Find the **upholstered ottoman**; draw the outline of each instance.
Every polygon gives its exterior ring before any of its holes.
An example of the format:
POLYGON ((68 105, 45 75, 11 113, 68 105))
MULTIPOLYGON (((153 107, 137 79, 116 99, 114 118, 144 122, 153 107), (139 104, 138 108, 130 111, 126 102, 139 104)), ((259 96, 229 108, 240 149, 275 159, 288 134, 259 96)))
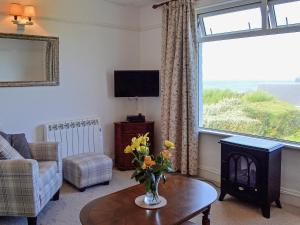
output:
POLYGON ((77 155, 70 156, 63 159, 63 175, 65 180, 72 184, 76 187, 81 191, 85 191, 85 188, 97 184, 108 184, 112 177, 112 159, 105 155, 100 153, 85 153, 77 155))

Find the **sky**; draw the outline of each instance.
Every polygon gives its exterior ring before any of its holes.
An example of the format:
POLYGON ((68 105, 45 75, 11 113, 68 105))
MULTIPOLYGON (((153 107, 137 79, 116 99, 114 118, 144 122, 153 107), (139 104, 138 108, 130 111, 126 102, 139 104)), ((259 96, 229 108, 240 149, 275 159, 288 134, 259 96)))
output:
MULTIPOLYGON (((300 77, 300 32, 296 33, 290 33, 253 37, 220 41, 208 42, 202 44, 202 60, 203 80, 235 80, 278 81, 282 80, 287 81, 294 81, 296 77, 300 77)), ((253 20, 258 12, 254 10, 249 10, 245 13, 238 16, 238 22, 233 15, 229 14, 225 16, 216 16, 207 21, 206 27, 211 28, 214 33, 222 32, 225 23, 237 26, 246 26, 246 21, 250 20, 252 26, 261 26, 261 21, 257 21, 253 20), (234 17, 235 23, 232 22, 234 17)), ((282 6, 282 13, 278 13, 278 20, 283 20, 283 15, 291 15, 289 18, 290 22, 294 22, 299 21, 299 13, 295 14, 287 10, 294 10, 295 6, 285 9, 284 3, 282 6)), ((229 27, 225 29, 235 30, 243 27, 229 27)), ((300 1, 296 4, 299 4, 298 10, 300 6, 300 1)))

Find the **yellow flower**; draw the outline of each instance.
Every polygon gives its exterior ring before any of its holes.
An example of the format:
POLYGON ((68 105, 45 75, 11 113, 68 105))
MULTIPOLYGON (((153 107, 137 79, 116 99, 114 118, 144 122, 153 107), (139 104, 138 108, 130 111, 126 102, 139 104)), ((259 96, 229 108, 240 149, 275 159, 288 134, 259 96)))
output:
POLYGON ((135 142, 137 138, 135 137, 134 136, 131 140, 132 144, 133 143, 135 142))
POLYGON ((135 149, 131 149, 133 148, 129 145, 125 148, 124 152, 127 154, 129 153, 133 153, 131 152, 135 149))
POLYGON ((146 135, 140 135, 137 137, 133 137, 131 140, 131 145, 126 147, 124 151, 126 153, 130 153, 134 151, 135 150, 139 152, 143 152, 145 153, 149 152, 149 147, 148 149, 147 143, 149 140, 148 133, 144 134, 146 135))
POLYGON ((164 159, 169 160, 170 159, 172 155, 170 151, 168 150, 163 150, 161 153, 164 159))
POLYGON ((143 136, 140 137, 142 137, 141 140, 141 144, 146 146, 148 141, 149 141, 149 136, 148 138, 149 133, 147 133, 143 136))
POLYGON ((142 168, 143 169, 145 169, 155 165, 157 163, 153 160, 152 160, 151 156, 145 156, 144 158, 144 162, 142 168))
POLYGON ((133 149, 139 150, 140 148, 141 143, 142 139, 142 137, 134 138, 136 137, 132 138, 132 142, 131 147, 133 149))
POLYGON ((175 148, 175 144, 168 140, 165 140, 164 143, 165 147, 169 149, 174 149, 175 148))
POLYGON ((149 150, 150 149, 146 146, 140 146, 140 147, 139 151, 144 153, 148 154, 149 150))

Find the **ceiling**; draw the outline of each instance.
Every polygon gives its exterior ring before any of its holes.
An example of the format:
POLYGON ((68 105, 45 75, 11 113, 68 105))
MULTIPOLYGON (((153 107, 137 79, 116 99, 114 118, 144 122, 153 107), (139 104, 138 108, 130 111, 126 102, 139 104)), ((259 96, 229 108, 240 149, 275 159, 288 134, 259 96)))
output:
POLYGON ((160 2, 163 2, 163 0, 105 0, 105 1, 117 4, 124 5, 139 7, 145 5, 152 4, 160 2))

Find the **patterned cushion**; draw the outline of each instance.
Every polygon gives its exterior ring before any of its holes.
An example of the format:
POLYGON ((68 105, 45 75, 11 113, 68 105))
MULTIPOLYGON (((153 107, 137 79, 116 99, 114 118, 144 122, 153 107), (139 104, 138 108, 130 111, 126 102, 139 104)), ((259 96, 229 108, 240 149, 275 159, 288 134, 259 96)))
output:
POLYGON ((18 134, 7 134, 3 132, 0 131, 0 136, 1 136, 6 139, 13 148, 22 156, 26 159, 32 159, 32 158, 28 142, 27 141, 24 133, 18 134))
POLYGON ((10 134, 6 134, 6 133, 0 131, 0 136, 2 136, 4 138, 11 144, 11 135, 10 134))
POLYGON ((30 150, 29 145, 26 138, 24 133, 20 133, 22 134, 12 134, 11 137, 11 143, 12 147, 16 149, 20 155, 21 155, 26 159, 32 159, 31 153, 30 150))
POLYGON ((30 143, 29 145, 31 152, 32 157, 37 160, 40 161, 56 161, 57 165, 58 165, 57 170, 57 172, 61 172, 62 170, 61 150, 61 146, 59 143, 55 142, 42 142, 38 143, 30 143))
POLYGON ((7 140, 0 135, 0 160, 15 159, 24 159, 10 144, 7 140))
POLYGON ((98 153, 84 153, 77 155, 68 157, 63 160, 63 170, 64 178, 78 188, 86 187, 108 181, 110 181, 112 177, 112 160, 108 156, 98 153))

